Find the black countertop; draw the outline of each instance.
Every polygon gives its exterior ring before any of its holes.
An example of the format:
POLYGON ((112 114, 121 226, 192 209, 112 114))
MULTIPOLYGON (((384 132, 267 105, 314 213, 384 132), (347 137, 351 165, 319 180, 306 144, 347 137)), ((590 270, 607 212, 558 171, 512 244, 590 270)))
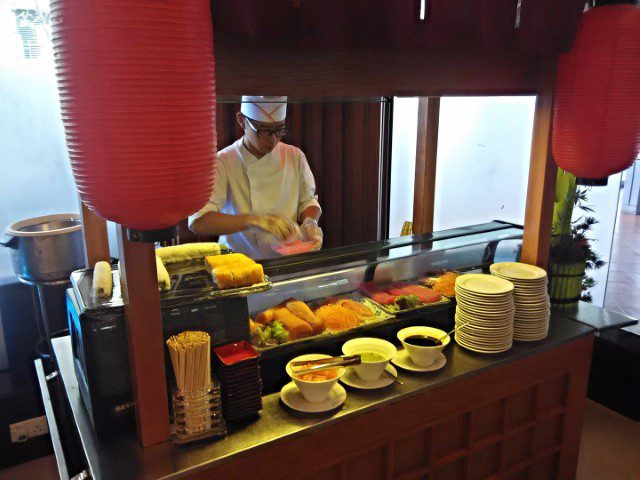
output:
POLYGON ((89 466, 89 472, 94 479, 176 479, 209 468, 217 463, 229 460, 236 456, 245 455, 268 444, 284 441, 342 420, 421 393, 480 373, 560 346, 576 339, 594 333, 593 329, 555 312, 551 319, 549 335, 545 340, 532 343, 515 343, 510 351, 496 355, 476 354, 463 349, 453 342, 445 351, 447 362, 444 368, 436 372, 417 374, 411 374, 400 371, 399 376, 404 385, 395 384, 385 389, 368 392, 349 390, 347 400, 341 410, 328 416, 309 418, 299 417, 285 411, 280 404, 278 393, 265 396, 263 409, 259 419, 231 433, 223 439, 184 446, 173 446, 171 441, 144 449, 140 447, 134 432, 126 434, 98 443, 94 436, 91 424, 80 395, 73 367, 70 338, 66 337, 53 340, 54 351, 58 361, 60 374, 62 378, 89 466))
POLYGON ((609 310, 581 301, 578 304, 578 308, 574 310, 565 311, 560 313, 568 318, 579 321, 592 327, 598 331, 602 331, 635 325, 639 322, 637 319, 609 310))

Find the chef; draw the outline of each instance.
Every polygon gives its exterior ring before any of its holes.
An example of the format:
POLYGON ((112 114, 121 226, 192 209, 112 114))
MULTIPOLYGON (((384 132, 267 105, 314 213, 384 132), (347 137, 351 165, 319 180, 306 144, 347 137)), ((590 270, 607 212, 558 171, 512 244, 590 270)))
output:
POLYGON ((245 134, 231 145, 218 152, 216 164, 215 186, 207 205, 189 218, 189 227, 196 234, 221 235, 220 242, 255 259, 278 256, 273 249, 276 245, 301 239, 314 241, 314 249, 320 249, 324 236, 318 224, 321 210, 315 190, 315 181, 305 156, 299 148, 284 143, 279 140, 288 133, 288 128, 285 124, 287 97, 243 96, 240 112, 235 116, 245 134))

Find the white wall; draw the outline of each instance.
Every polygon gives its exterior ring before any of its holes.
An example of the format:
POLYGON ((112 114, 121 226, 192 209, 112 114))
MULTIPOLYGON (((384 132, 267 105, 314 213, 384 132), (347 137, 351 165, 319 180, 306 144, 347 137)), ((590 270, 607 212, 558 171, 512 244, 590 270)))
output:
MULTIPOLYGON (((497 219, 523 224, 524 218, 535 97, 446 97, 441 100, 436 186, 434 231, 485 222, 497 219)), ((395 98, 394 103, 390 216, 390 237, 399 236, 403 221, 412 219, 418 102, 418 98, 395 98)), ((590 235, 594 249, 604 261, 609 262, 619 196, 621 173, 610 177, 607 187, 593 187, 588 194, 588 206, 595 210, 591 214, 575 210, 574 221, 581 215, 592 215, 601 222, 594 226, 590 235)), ((594 304, 600 306, 604 304, 608 266, 590 273, 597 285, 591 291, 594 304)))
POLYGON ((400 235, 404 221, 412 221, 413 213, 413 201, 417 132, 418 98, 395 98, 393 109, 391 178, 390 195, 390 212, 389 237, 394 238, 400 235))
POLYGON ((444 97, 441 102, 436 180, 434 231, 481 223, 498 219, 523 225, 524 217, 535 97, 444 97))
MULTIPOLYGON (((0 232, 4 232, 5 228, 14 221, 34 216, 64 212, 75 212, 79 210, 77 196, 68 160, 55 80, 52 54, 46 44, 41 58, 28 60, 17 56, 15 42, 4 41, 9 35, 9 27, 15 28, 15 19, 7 3, 0 2, 0 25, 3 31, 0 46, 0 173, 0 232)), ((0 275, 12 272, 6 248, 0 248, 0 275)))
MULTIPOLYGON (((441 102, 436 180, 434 231, 485 222, 497 219, 523 224, 524 215, 535 97, 444 97, 441 102)), ((412 219, 413 206, 418 98, 394 98, 390 216, 390 237, 399 236, 403 221, 412 219)))

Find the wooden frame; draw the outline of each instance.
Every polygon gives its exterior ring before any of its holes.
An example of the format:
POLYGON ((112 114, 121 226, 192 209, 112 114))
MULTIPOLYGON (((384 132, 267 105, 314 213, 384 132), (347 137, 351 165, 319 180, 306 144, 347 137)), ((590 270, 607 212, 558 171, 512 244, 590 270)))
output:
POLYGON ((125 230, 120 224, 117 228, 120 259, 120 282, 124 303, 130 365, 137 431, 139 440, 144 448, 170 439, 170 429, 165 364, 163 331, 154 247, 152 243, 131 242, 127 239, 125 230))
POLYGON ((241 46, 232 40, 217 36, 215 46, 217 95, 238 97, 249 92, 259 92, 265 95, 278 95, 287 94, 290 98, 410 96, 479 95, 518 95, 535 93, 537 89, 538 57, 524 53, 434 53, 427 50, 341 49, 322 50, 271 48, 259 49, 241 46))
POLYGON ((587 336, 550 350, 402 400, 390 405, 313 431, 285 442, 275 442, 252 453, 187 477, 194 480, 229 478, 313 480, 377 480, 506 478, 563 479, 575 478, 582 421, 588 382, 593 336, 587 336), (304 452, 304 461, 282 461, 297 458, 304 452))
POLYGON ((557 58, 546 58, 542 63, 539 75, 539 89, 536 101, 531 151, 531 155, 524 225, 522 254, 521 261, 544 268, 548 267, 552 226, 557 167, 552 157, 551 146, 551 139, 554 93, 557 58))
POLYGON ((430 97, 428 98, 420 98, 418 112, 418 122, 414 191, 413 234, 424 233, 431 233, 433 229, 437 151, 440 107, 440 97, 430 97))
MULTIPOLYGON (((539 76, 539 89, 536 100, 530 160, 521 261, 547 269, 548 264, 553 213, 553 205, 557 168, 551 154, 551 137, 556 61, 555 57, 542 60, 539 76)), ((435 189, 440 103, 440 97, 419 99, 414 197, 413 233, 427 233, 433 231, 435 189)))
MULTIPOLYGON (((549 153, 555 58, 545 59, 521 53, 471 54, 451 54, 404 50, 400 51, 362 49, 314 51, 291 49, 259 49, 239 46, 222 38, 216 38, 217 90, 219 96, 238 96, 248 92, 259 92, 264 95, 286 93, 291 97, 343 97, 406 96, 439 97, 445 95, 496 95, 539 94, 536 107, 522 257, 525 262, 546 266, 555 180, 555 169, 549 153)), ((120 234, 120 246, 124 285, 129 287, 129 296, 126 310, 136 412, 140 442, 146 446, 166 440, 170 434, 165 385, 161 316, 152 246, 128 242, 120 234)), ((426 134, 420 142, 421 156, 416 190, 418 210, 416 231, 432 230, 437 132, 436 114, 438 98, 426 100, 426 134)), ((106 228, 83 208, 89 264, 105 255, 106 228)))

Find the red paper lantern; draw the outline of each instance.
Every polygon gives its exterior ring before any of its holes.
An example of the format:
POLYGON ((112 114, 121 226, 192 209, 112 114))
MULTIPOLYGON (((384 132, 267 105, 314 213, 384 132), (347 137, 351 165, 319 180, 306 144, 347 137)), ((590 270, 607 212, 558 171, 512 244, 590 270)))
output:
POLYGON ((216 145, 215 122, 215 88, 212 26, 209 0, 51 0, 54 54, 62 114, 68 150, 76 185, 83 202, 100 216, 136 230, 172 230, 177 223, 203 206, 209 198, 213 186, 216 145))
POLYGON ((583 14, 572 51, 560 59, 556 88, 553 124, 553 153, 558 166, 575 175, 580 183, 594 185, 606 184, 608 176, 621 171, 628 167, 637 156, 640 149, 640 7, 632 5, 604 5, 589 10, 583 14))

